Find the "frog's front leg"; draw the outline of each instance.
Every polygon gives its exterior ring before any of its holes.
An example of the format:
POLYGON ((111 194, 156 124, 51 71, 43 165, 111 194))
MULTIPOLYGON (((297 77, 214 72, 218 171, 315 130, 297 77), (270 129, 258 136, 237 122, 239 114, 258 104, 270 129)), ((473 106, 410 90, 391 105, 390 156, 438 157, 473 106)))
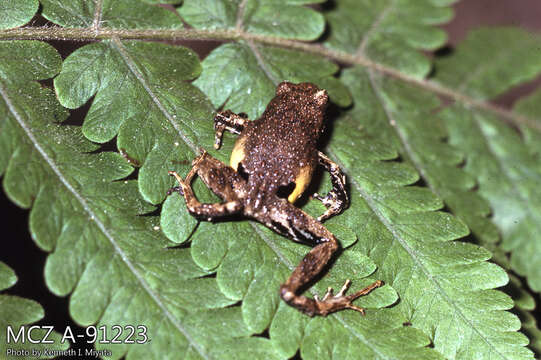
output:
POLYGON ((222 139, 224 130, 227 130, 235 134, 240 134, 249 120, 245 114, 234 114, 231 110, 227 110, 218 113, 214 119, 215 139, 214 148, 218 150, 221 146, 222 139))
POLYGON ((355 299, 369 293, 376 288, 382 286, 383 282, 377 281, 365 288, 351 295, 345 295, 351 280, 346 281, 339 293, 333 296, 330 287, 324 297, 320 300, 317 296, 313 299, 301 295, 302 290, 321 273, 339 247, 336 237, 320 223, 303 211, 284 201, 280 208, 272 212, 270 222, 276 227, 282 229, 284 234, 288 232, 295 241, 316 243, 316 245, 303 259, 280 289, 280 295, 285 302, 310 316, 319 315, 325 316, 330 313, 345 309, 352 309, 364 313, 364 309, 351 304, 355 299))
POLYGON ((330 175, 333 188, 324 197, 316 193, 311 196, 321 201, 328 208, 322 215, 318 217, 318 221, 323 221, 343 211, 349 204, 349 199, 346 190, 346 177, 341 168, 322 152, 318 152, 318 160, 320 165, 323 165, 330 175))
POLYGON ((172 189, 183 195, 185 199, 188 211, 195 217, 210 221, 215 218, 240 213, 243 208, 242 204, 233 190, 243 186, 242 180, 234 170, 220 161, 210 156, 207 152, 203 152, 200 156, 193 160, 192 168, 184 180, 175 171, 169 171, 169 175, 174 176, 181 186, 172 189), (222 203, 209 204, 199 202, 196 197, 191 186, 194 175, 198 175, 210 189, 225 201, 222 203))

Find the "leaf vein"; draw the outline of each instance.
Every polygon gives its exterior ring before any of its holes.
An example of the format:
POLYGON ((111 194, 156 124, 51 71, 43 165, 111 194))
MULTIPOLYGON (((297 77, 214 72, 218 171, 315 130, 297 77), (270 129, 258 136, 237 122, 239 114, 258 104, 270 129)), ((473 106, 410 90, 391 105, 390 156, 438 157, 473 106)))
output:
POLYGON ((253 53, 255 57, 258 64, 267 78, 276 86, 279 82, 272 74, 265 63, 262 56, 260 52, 257 48, 253 41, 248 40, 247 42, 249 47, 253 53))
POLYGON ((195 341, 181 323, 176 320, 163 303, 158 294, 155 293, 139 272, 104 224, 99 218, 82 195, 76 190, 64 175, 54 161, 40 144, 34 135, 30 126, 28 126, 11 101, 3 85, 0 82, 0 93, 9 110, 32 143, 34 147, 52 170, 62 184, 74 197, 81 205, 84 210, 112 245, 115 251, 134 276, 160 309, 167 317, 182 335, 196 348, 198 352, 204 359, 211 359, 195 341))
POLYGON ((241 31, 243 28, 243 20, 245 7, 248 0, 242 0, 238 8, 236 22, 236 29, 237 31, 241 31))
POLYGON ((94 0, 95 4, 94 14, 92 27, 97 35, 98 31, 99 33, 99 29, 102 16, 102 12, 103 0, 94 0))
POLYGON ((365 33, 356 52, 356 55, 361 56, 365 55, 364 52, 369 39, 377 30, 383 21, 394 8, 396 4, 396 0, 391 0, 388 5, 389 6, 384 7, 380 14, 376 17, 374 21, 370 27, 365 33))
MULTIPOLYGON (((436 279, 425 266, 416 251, 408 245, 406 240, 401 236, 399 232, 383 214, 378 210, 374 200, 354 178, 350 177, 353 185, 357 189, 372 211, 377 217, 380 222, 386 227, 393 237, 402 247, 408 254, 426 277, 434 286, 441 296, 455 311, 455 313, 459 315, 463 322, 467 324, 491 349, 503 359, 507 359, 484 335, 463 313, 460 308, 447 293, 436 279)), ((342 169, 347 169, 337 158, 333 152, 329 150, 329 154, 342 169)))
POLYGON ((499 169, 499 173, 504 175, 508 182, 513 185, 508 187, 516 196, 528 211, 528 216, 533 216, 538 220, 534 223, 541 223, 541 215, 536 209, 531 206, 531 201, 528 201, 528 198, 524 196, 523 192, 519 190, 520 187, 517 183, 516 179, 512 177, 508 171, 509 168, 505 166, 500 156, 499 157, 493 149, 493 147, 486 134, 483 130, 478 118, 475 114, 473 122, 478 129, 482 137, 485 144, 486 144, 487 150, 491 157, 495 159, 499 169))
POLYGON ((186 144, 195 152, 197 152, 198 147, 187 137, 179 126, 174 120, 173 115, 169 113, 160 100, 152 90, 149 85, 144 78, 142 74, 138 71, 134 62, 129 55, 119 39, 115 37, 112 42, 124 60, 126 64, 132 73, 137 79, 143 87, 154 103, 166 118, 186 144))

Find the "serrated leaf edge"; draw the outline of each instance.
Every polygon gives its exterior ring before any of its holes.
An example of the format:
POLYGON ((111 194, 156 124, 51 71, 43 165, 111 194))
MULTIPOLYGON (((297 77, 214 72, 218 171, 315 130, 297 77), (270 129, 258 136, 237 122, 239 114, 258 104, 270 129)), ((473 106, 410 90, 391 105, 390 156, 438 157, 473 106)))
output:
MULTIPOLYGON (((455 311, 465 323, 469 325, 488 346, 503 359, 507 358, 502 354, 488 340, 463 313, 458 306, 446 292, 440 284, 431 274, 416 254, 414 250, 410 248, 406 241, 401 237, 399 233, 377 208, 376 202, 362 187, 354 178, 351 178, 351 182, 362 197, 379 220, 392 235, 395 240, 402 246, 429 281, 432 282, 442 297, 455 311)), ((336 156, 331 151, 327 151, 333 160, 343 168, 336 156)))
POLYGON ((159 295, 152 291, 149 285, 139 273, 112 235, 110 233, 104 223, 100 221, 81 194, 80 195, 64 176, 60 170, 39 143, 30 129, 11 101, 3 86, 0 83, 0 93, 11 113, 30 140, 33 145, 55 174, 59 180, 81 205, 83 209, 89 216, 90 220, 94 222, 111 244, 116 252, 143 288, 150 296, 166 317, 197 351, 204 359, 211 359, 189 333, 167 308, 160 298, 159 295))

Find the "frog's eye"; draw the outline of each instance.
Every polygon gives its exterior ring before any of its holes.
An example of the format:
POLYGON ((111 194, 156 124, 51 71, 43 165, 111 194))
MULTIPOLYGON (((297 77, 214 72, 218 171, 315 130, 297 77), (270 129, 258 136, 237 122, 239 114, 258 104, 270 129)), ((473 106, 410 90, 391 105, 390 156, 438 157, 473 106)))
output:
POLYGON ((326 91, 327 90, 321 90, 317 92, 316 92, 313 96, 319 106, 321 106, 325 105, 328 101, 328 95, 326 91))
POLYGON ((296 183, 294 182, 290 182, 289 184, 285 185, 279 186, 277 191, 276 194, 279 198, 284 198, 284 199, 288 198, 295 189, 296 187, 296 183))

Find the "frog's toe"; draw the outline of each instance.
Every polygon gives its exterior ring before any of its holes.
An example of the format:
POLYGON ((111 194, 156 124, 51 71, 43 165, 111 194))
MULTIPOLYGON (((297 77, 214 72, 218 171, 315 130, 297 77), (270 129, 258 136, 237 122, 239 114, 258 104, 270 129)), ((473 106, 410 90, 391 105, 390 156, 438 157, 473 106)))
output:
POLYGON ((315 298, 317 305, 320 314, 325 316, 329 313, 345 309, 349 309, 357 311, 364 315, 365 313, 364 309, 352 304, 353 301, 361 296, 366 295, 373 291, 375 289, 382 286, 383 282, 379 280, 359 291, 353 294, 345 296, 345 294, 352 282, 348 279, 344 284, 340 291, 335 295, 333 297, 333 289, 329 287, 322 300, 315 298))
POLYGON ((168 171, 168 174, 171 176, 175 177, 177 181, 178 181, 180 185, 183 185, 184 182, 179 174, 175 171, 168 171))
POLYGON ((321 201, 322 203, 327 209, 322 215, 317 218, 318 221, 321 222, 335 215, 340 213, 345 207, 344 202, 333 189, 327 195, 323 196, 317 193, 312 194, 312 198, 321 201))

